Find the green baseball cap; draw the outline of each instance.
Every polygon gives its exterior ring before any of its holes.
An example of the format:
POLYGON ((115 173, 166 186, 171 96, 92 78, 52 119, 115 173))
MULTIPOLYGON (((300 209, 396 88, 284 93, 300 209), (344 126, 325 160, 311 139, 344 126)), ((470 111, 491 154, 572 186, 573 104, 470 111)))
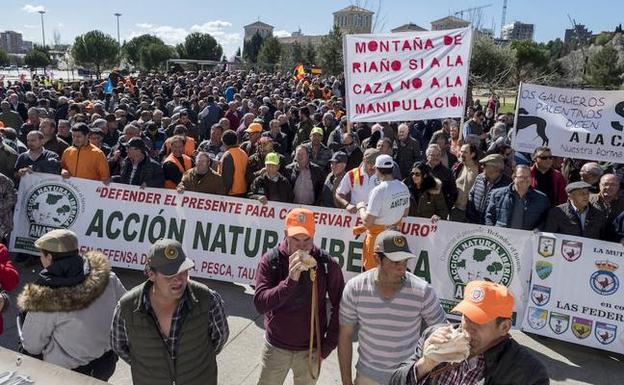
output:
POLYGON ((268 153, 265 158, 265 165, 279 165, 280 163, 280 161, 279 154, 274 152, 270 152, 272 153, 268 153))
POLYGON ((68 253, 75 253, 78 249, 78 241, 75 233, 66 229, 56 229, 46 233, 35 241, 34 244, 36 248, 50 252, 61 254, 68 253))
POLYGON ((179 241, 168 239, 159 239, 150 249, 148 255, 148 264, 150 268, 166 276, 171 276, 190 269, 194 266, 194 262, 186 256, 182 248, 182 246, 179 241))

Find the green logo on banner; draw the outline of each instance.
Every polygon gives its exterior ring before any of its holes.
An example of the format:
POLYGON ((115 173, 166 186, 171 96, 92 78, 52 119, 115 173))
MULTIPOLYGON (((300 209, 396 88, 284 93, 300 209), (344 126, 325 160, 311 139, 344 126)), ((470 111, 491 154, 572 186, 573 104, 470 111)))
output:
POLYGON ((27 215, 29 223, 29 237, 37 238, 51 230, 61 228, 68 228, 75 222, 79 209, 79 203, 77 194, 62 184, 51 183, 46 184, 35 187, 27 197, 26 206, 27 215))
POLYGON ((473 280, 482 280, 487 279, 504 285, 509 286, 512 280, 514 267, 511 258, 509 250, 500 242, 489 237, 479 236, 473 236, 459 240, 457 244, 452 247, 448 263, 449 273, 456 287, 456 296, 461 294, 460 292, 467 283, 473 280))

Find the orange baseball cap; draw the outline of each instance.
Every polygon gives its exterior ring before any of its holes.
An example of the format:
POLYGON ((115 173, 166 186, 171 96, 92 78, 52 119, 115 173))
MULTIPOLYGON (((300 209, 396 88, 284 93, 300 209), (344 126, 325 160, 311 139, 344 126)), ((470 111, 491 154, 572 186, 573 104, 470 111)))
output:
POLYGON ((245 131, 248 133, 261 133, 263 129, 262 125, 261 124, 257 122, 252 122, 245 131))
POLYGON ((466 286, 464 292, 464 299, 452 309, 452 312, 458 312, 464 315, 472 321, 478 324, 485 324, 499 317, 511 318, 513 312, 514 302, 514 298, 511 292, 503 285, 492 282, 484 281, 471 281, 466 286))
POLYGON ((287 214, 285 222, 287 236, 291 237, 304 234, 310 237, 313 237, 315 232, 315 221, 314 214, 311 210, 303 208, 294 208, 287 214))

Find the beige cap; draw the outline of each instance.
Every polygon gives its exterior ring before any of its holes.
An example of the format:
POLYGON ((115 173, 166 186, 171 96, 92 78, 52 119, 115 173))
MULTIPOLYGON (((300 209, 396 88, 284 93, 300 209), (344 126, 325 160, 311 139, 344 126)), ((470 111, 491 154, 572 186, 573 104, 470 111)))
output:
POLYGON ((78 251, 78 241, 75 233, 66 229, 57 229, 48 232, 34 242, 35 247, 41 250, 44 250, 55 253, 66 253, 78 251))

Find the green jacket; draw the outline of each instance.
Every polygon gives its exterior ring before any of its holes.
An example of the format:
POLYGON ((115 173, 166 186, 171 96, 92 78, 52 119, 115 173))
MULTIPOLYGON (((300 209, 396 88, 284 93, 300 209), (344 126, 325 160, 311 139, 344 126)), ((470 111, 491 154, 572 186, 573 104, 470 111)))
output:
POLYGON ((208 327, 210 311, 214 304, 209 289, 203 284, 189 280, 188 285, 187 309, 182 322, 176 349, 176 357, 175 361, 171 359, 160 333, 159 328, 153 318, 145 309, 143 298, 144 283, 134 288, 120 300, 120 310, 125 323, 126 331, 129 343, 133 385, 217 385, 217 371, 216 354, 209 333, 208 327))

